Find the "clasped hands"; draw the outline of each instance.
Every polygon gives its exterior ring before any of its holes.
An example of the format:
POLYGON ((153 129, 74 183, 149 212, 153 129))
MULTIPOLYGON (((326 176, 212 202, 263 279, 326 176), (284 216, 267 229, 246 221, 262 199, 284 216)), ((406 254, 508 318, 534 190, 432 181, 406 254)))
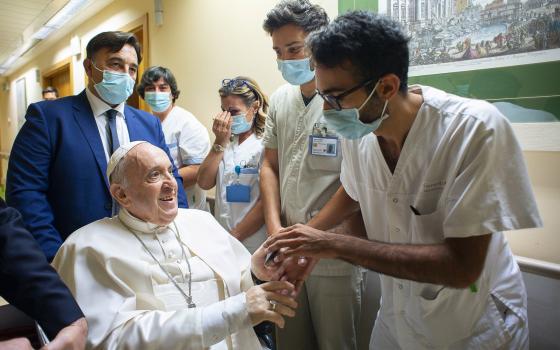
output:
MULTIPOLYGON (((320 258, 334 258, 332 247, 335 234, 318 230, 302 224, 297 224, 286 228, 282 228, 274 235, 268 238, 252 256, 252 271, 257 278, 264 281, 272 281, 254 287, 259 287, 262 291, 260 301, 260 312, 256 312, 254 318, 251 314, 251 308, 249 312, 254 325, 264 321, 272 321, 282 328, 284 324, 283 316, 293 317, 297 304, 294 299, 300 291, 304 281, 309 275, 320 258), (266 253, 278 251, 273 261, 265 265, 266 253)), ((251 288, 248 292, 248 302, 251 288)))

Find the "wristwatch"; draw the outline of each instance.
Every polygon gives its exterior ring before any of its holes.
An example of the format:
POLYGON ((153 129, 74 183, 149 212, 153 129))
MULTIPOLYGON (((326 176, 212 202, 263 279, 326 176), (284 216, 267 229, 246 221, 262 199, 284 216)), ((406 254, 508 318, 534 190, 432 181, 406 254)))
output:
POLYGON ((225 149, 222 145, 215 143, 214 143, 212 147, 212 150, 217 153, 224 152, 225 150, 225 149))

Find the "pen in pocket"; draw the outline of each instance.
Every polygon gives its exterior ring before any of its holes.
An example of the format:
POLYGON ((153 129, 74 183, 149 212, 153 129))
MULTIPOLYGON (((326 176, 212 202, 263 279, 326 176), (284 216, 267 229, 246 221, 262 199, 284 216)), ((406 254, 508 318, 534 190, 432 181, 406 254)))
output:
POLYGON ((414 207, 411 205, 410 206, 410 207, 412 211, 415 215, 421 215, 419 211, 414 207))

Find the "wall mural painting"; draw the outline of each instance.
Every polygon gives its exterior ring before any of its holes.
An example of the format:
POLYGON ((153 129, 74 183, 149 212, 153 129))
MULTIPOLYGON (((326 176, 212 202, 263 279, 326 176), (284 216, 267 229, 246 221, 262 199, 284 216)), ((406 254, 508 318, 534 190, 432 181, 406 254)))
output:
POLYGON ((488 68, 560 60, 560 0, 388 0, 380 5, 379 11, 400 22, 411 37, 410 47, 411 75, 441 73, 472 69, 488 68))

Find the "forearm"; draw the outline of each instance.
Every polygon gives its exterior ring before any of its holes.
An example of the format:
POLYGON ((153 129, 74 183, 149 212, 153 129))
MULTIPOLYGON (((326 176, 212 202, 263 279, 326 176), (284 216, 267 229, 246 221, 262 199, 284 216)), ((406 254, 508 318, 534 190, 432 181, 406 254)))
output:
POLYGON ((260 198, 240 222, 232 230, 231 234, 239 240, 242 241, 253 235, 256 232, 263 226, 264 222, 264 215, 262 201, 260 198))
POLYGON ((252 327, 246 307, 245 292, 204 307, 174 311, 147 311, 125 323, 115 330, 107 339, 103 347, 108 348, 176 348, 178 343, 187 348, 207 348, 221 341, 230 335, 242 329, 252 327))
POLYGON ((220 162, 223 158, 223 152, 210 151, 198 170, 197 182, 200 187, 205 190, 208 190, 212 188, 216 185, 216 180, 220 162))
POLYGON ((347 194, 342 185, 341 185, 337 191, 333 196, 320 211, 320 212, 311 219, 307 224, 307 225, 320 230, 327 230, 332 228, 341 223, 359 210, 359 204, 355 201, 347 194))
POLYGON ((192 186, 197 183, 197 176, 199 171, 200 165, 198 164, 194 164, 192 165, 188 165, 178 169, 178 172, 182 179, 184 188, 187 188, 192 186))
MULTIPOLYGON (((459 252, 451 247, 448 240, 441 244, 421 245, 385 243, 366 240, 349 236, 339 236, 332 244, 334 257, 341 259, 353 264, 362 266, 368 269, 393 277, 427 283, 443 285, 455 288, 465 288, 476 281, 484 264, 485 250, 483 256, 480 251, 473 250, 472 256, 459 252)), ((486 249, 491 235, 465 238, 459 240, 466 240, 479 238, 486 241, 486 249)), ((467 246, 470 242, 464 241, 467 246)))
POLYGON ((278 172, 264 163, 261 169, 260 181, 261 197, 263 207, 264 217, 267 229, 267 233, 271 235, 275 234, 281 227, 280 214, 281 211, 278 172))

